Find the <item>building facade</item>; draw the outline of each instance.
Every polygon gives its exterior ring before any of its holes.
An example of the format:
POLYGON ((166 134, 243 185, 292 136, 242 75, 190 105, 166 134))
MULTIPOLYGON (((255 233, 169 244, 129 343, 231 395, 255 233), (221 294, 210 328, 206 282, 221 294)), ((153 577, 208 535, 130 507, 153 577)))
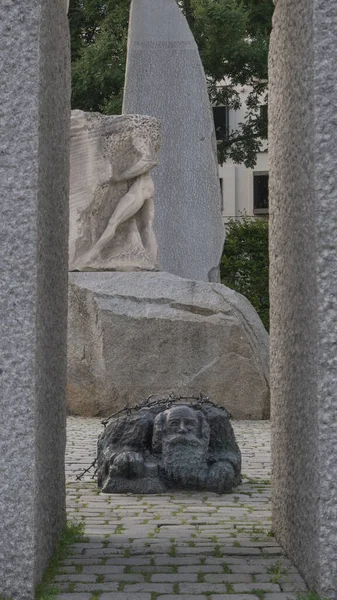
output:
MULTIPOLYGON (((269 211, 268 204, 268 184, 269 180, 268 147, 267 142, 264 142, 258 155, 255 167, 252 169, 246 167, 242 164, 236 164, 230 159, 226 161, 223 165, 219 165, 219 175, 222 194, 222 212, 225 225, 230 218, 239 219, 244 215, 254 218, 268 218, 269 211)), ((239 123, 244 121, 246 104, 246 99, 250 90, 247 86, 240 89, 240 94, 242 105, 239 110, 229 110, 225 107, 215 107, 213 110, 215 123, 217 134, 223 135, 224 127, 230 132, 238 128, 239 123)))

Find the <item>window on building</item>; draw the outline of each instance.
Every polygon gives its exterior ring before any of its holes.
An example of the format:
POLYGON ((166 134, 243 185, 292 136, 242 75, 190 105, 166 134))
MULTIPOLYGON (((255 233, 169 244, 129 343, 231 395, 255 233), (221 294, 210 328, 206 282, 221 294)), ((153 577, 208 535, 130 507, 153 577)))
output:
POLYGON ((216 140, 227 140, 229 135, 229 111, 228 107, 224 106, 217 106, 213 108, 213 114, 216 136, 216 140))
POLYGON ((259 107, 259 111, 260 117, 263 121, 264 125, 262 133, 263 133, 263 137, 266 138, 268 137, 268 104, 264 104, 259 107))
POLYGON ((260 114, 260 118, 261 117, 265 119, 268 120, 268 105, 266 104, 262 104, 264 105, 260 105, 259 110, 260 114))
POLYGON ((220 188, 221 193, 220 196, 220 208, 222 212, 224 209, 223 189, 223 178, 219 178, 220 188))
POLYGON ((269 205, 268 187, 269 181, 269 177, 268 173, 254 173, 253 182, 254 180, 254 186, 253 190, 254 198, 254 214, 264 213, 268 213, 269 205))

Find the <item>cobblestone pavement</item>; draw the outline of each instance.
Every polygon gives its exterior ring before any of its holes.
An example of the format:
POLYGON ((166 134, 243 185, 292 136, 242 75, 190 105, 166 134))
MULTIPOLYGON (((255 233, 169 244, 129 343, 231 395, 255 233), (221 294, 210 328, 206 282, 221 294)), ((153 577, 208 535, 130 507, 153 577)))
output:
POLYGON ((243 484, 232 494, 221 496, 211 493, 182 493, 142 496, 100 494, 88 473, 81 482, 76 481, 76 475, 94 460, 97 437, 102 428, 98 419, 73 418, 68 419, 68 439, 66 465, 69 520, 84 520, 86 540, 71 547, 72 553, 64 563, 54 582, 59 591, 57 600, 220 600, 295 600, 298 591, 306 591, 305 584, 272 535, 270 507, 270 428, 268 422, 234 422, 233 424, 243 457, 243 484))

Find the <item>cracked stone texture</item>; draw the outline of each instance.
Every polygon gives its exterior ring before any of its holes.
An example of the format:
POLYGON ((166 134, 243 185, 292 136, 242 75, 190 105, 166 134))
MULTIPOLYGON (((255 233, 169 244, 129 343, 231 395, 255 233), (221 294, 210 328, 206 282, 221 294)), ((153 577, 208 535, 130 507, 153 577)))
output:
POLYGON ((336 225, 337 177, 336 164, 337 142, 336 114, 337 94, 336 52, 337 42, 337 5, 335 0, 279 0, 275 9, 270 51, 270 95, 269 99, 271 270, 271 372, 273 439, 273 526, 278 538, 309 584, 325 597, 336 598, 337 582, 337 421, 336 417, 337 399, 337 300, 336 225))
POLYGON ((213 119, 207 89, 206 79, 195 41, 185 18, 175 0, 133 0, 131 8, 128 43, 128 50, 123 112, 150 115, 161 120, 163 141, 160 157, 160 166, 152 173, 156 191, 154 229, 159 247, 159 261, 163 270, 185 278, 208 281, 219 281, 219 266, 224 240, 224 228, 221 213, 221 199, 216 156, 216 145, 213 119))
POLYGON ((3 0, 0 5, 1 39, 1 116, 3 133, 0 144, 0 243, 2 256, 0 298, 2 328, 0 338, 1 380, 0 465, 1 478, 0 503, 0 597, 15 600, 33 600, 35 584, 46 566, 65 520, 65 483, 64 478, 67 282, 68 197, 68 147, 70 108, 70 48, 64 0, 3 0))
POLYGON ((100 600, 150 600, 158 594, 162 600, 228 600, 257 600, 263 596, 267 600, 297 600, 297 591, 306 591, 305 584, 270 531, 271 525, 270 496, 270 425, 268 421, 233 421, 235 434, 242 451, 243 467, 243 484, 231 494, 222 496, 212 493, 168 493, 159 495, 101 494, 92 478, 92 472, 86 473, 80 482, 75 477, 90 464, 95 455, 98 434, 104 429, 98 420, 69 417, 66 462, 68 519, 83 521, 85 528, 85 538, 72 547, 68 557, 61 566, 52 586, 59 590, 56 600, 91 600, 94 592, 100 600))
POLYGON ((269 413, 268 336, 256 312, 244 297, 222 285, 187 280, 167 273, 70 273, 69 278, 68 370, 67 401, 70 412, 84 416, 107 415, 127 405, 132 405, 152 394, 198 395, 203 391, 212 401, 226 407, 235 418, 264 418, 269 413))

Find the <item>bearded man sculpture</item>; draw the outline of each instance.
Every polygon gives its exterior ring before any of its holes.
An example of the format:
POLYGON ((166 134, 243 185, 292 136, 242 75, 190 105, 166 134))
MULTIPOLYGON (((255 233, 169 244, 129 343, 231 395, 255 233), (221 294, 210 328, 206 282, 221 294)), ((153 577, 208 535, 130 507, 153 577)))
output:
POLYGON ((145 407, 133 414, 117 418, 110 423, 98 440, 98 486, 106 493, 161 493, 171 489, 207 490, 218 493, 228 493, 241 482, 241 454, 235 439, 227 411, 211 404, 204 403, 195 405, 183 404, 176 404, 170 407, 157 405, 145 407))

